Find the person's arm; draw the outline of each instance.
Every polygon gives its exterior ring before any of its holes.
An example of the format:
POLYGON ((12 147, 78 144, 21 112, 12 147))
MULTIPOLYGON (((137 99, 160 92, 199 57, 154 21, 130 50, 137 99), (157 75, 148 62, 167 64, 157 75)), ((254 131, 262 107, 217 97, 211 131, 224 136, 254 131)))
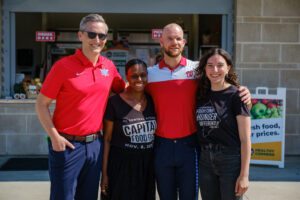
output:
POLYGON ((104 119, 104 147, 103 156, 102 169, 101 188, 101 192, 104 192, 102 193, 107 194, 108 182, 109 181, 108 178, 107 170, 108 166, 108 160, 110 149, 110 144, 112 136, 114 122, 104 119))
POLYGON ((49 106, 53 100, 47 97, 40 93, 38 96, 35 106, 36 112, 39 119, 42 125, 49 136, 51 140, 52 146, 54 151, 63 151, 66 149, 66 145, 67 146, 72 149, 76 148, 67 140, 64 137, 60 136, 53 123, 51 117, 49 106))
POLYGON ((251 95, 249 89, 243 86, 240 86, 238 90, 239 90, 240 94, 238 95, 241 97, 241 101, 245 103, 243 104, 250 105, 251 103, 251 95))
POLYGON ((239 135, 241 143, 241 168, 239 177, 238 177, 236 182, 235 189, 236 196, 239 196, 246 192, 249 186, 249 170, 251 151, 251 137, 250 139, 251 133, 251 122, 250 117, 241 115, 237 115, 237 120, 239 135))

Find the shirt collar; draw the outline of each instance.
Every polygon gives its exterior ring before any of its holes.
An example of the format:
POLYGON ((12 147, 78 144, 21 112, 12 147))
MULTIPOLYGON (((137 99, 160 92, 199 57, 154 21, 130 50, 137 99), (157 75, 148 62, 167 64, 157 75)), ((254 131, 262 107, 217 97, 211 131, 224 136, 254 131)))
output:
POLYGON ((173 71, 180 66, 186 66, 187 64, 187 59, 182 56, 181 55, 181 59, 179 63, 176 67, 173 68, 165 63, 165 58, 162 59, 159 63, 159 68, 161 69, 165 67, 169 68, 172 72, 173 71))
MULTIPOLYGON (((82 52, 82 48, 78 48, 76 51, 75 56, 81 61, 84 66, 93 66, 93 64, 88 59, 82 52)), ((100 54, 96 64, 95 67, 97 67, 101 68, 102 66, 103 56, 100 55, 102 54, 100 54)))

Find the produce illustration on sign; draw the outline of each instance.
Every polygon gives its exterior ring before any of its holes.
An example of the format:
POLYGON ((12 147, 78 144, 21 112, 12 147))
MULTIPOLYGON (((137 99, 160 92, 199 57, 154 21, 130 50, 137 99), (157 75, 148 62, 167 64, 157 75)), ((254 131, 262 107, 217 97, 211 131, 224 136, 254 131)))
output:
POLYGON ((264 164, 277 165, 282 168, 284 165, 285 122, 286 88, 277 88, 276 94, 269 94, 268 88, 262 87, 258 87, 255 94, 252 94, 252 98, 250 107, 251 117, 251 141, 252 145, 251 152, 251 164, 264 164), (264 92, 260 95, 259 91, 264 92))
POLYGON ((259 119, 278 118, 282 118, 283 104, 282 100, 276 99, 253 99, 252 98, 250 107, 251 111, 251 119, 259 119))

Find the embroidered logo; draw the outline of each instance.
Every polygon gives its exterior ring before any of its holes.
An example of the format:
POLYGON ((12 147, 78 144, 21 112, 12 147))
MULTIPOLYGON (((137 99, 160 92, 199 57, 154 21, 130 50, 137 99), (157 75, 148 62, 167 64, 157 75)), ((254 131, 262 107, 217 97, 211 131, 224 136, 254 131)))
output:
POLYGON ((186 74, 188 78, 194 77, 193 76, 194 74, 192 70, 191 71, 187 71, 186 74))
POLYGON ((76 76, 79 76, 83 74, 83 72, 81 73, 76 73, 76 76))
POLYGON ((107 76, 109 76, 108 69, 100 69, 102 75, 106 77, 107 76))

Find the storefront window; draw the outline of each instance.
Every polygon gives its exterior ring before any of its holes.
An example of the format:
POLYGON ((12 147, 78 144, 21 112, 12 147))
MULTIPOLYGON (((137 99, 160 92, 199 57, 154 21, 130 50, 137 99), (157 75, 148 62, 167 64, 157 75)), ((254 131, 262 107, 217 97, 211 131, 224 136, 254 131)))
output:
MULTIPOLYGON (((162 29, 164 25, 175 22, 181 25, 184 29, 184 36, 187 42, 183 52, 184 57, 194 60, 198 60, 199 56, 211 48, 217 47, 221 47, 222 31, 222 15, 197 15, 198 20, 198 24, 194 24, 195 15, 189 14, 114 14, 112 13, 103 15, 107 22, 110 29, 109 34, 108 41, 102 55, 107 57, 113 60, 121 75, 125 78, 124 69, 125 63, 130 59, 136 57, 142 59, 150 66, 155 64, 163 57, 163 53, 159 43, 159 39, 152 39, 152 29, 162 29)), ((24 77, 29 82, 33 83, 37 80, 43 81, 54 62, 63 57, 74 53, 81 45, 77 35, 80 19, 88 13, 15 13, 16 48, 15 77, 15 82, 19 82, 24 77), (51 31, 55 32, 55 42, 39 42, 35 40, 35 35, 37 31, 51 31)))

